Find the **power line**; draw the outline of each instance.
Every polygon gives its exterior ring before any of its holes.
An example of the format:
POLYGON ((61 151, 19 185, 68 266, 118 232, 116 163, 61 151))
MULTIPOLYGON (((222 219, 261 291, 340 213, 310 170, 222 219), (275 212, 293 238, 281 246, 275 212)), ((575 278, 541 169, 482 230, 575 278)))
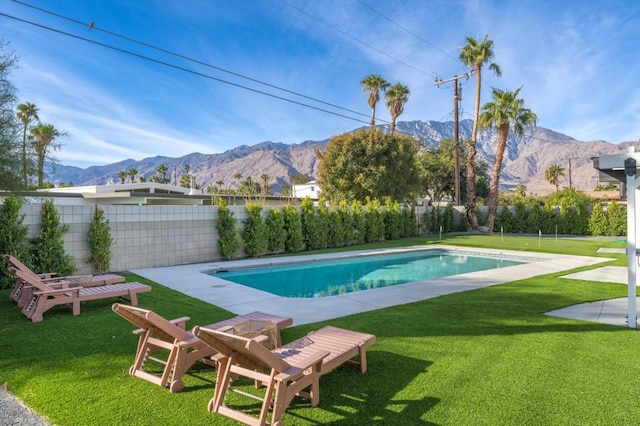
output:
POLYGON ((73 34, 20 18, 1 12, 0 16, 2 16, 28 24, 60 34, 80 40, 116 51, 145 60, 209 79, 257 93, 294 104, 355 121, 366 124, 370 124, 370 122, 359 119, 304 103, 245 86, 215 77, 206 74, 153 58, 117 47, 104 43, 92 40, 73 34))
MULTIPOLYGON (((343 107, 309 96, 254 78, 243 75, 239 73, 186 56, 136 39, 123 35, 98 27, 94 21, 87 23, 29 4, 19 0, 13 0, 14 2, 77 24, 87 28, 92 31, 99 31, 112 36, 120 38, 133 43, 137 44, 195 63, 233 75, 237 77, 263 85, 313 101, 358 115, 369 117, 369 115, 343 107)), ((380 120, 384 122, 389 123, 388 121, 380 120)))
MULTIPOLYGON (((366 121, 297 101, 249 87, 222 79, 177 65, 104 43, 96 41, 28 20, 0 12, 0 15, 50 31, 96 45, 145 60, 226 84, 287 102, 361 123, 370 124, 370 121, 366 121)), ((97 30, 113 36, 181 58, 216 69, 274 88, 324 104, 362 116, 369 117, 368 115, 329 103, 286 89, 221 68, 150 44, 97 27, 94 21, 88 24, 44 9, 39 8, 17 0, 12 1, 75 23, 87 27, 90 31, 97 30)), ((387 120, 376 118, 382 123, 391 124, 387 120)), ((397 130, 396 132, 410 136, 415 135, 397 130)))
POLYGON ((382 13, 372 7, 361 0, 357 1, 381 17, 421 41, 434 49, 457 61, 459 59, 453 56, 429 42, 424 39, 418 35, 414 33, 405 27, 394 21, 382 13))
POLYGON ((290 3, 285 0, 280 0, 281 2, 303 14, 313 19, 337 32, 348 38, 369 48, 410 68, 425 75, 429 75, 423 71, 404 61, 389 54, 374 46, 355 37, 324 21, 317 17, 294 5, 290 3))

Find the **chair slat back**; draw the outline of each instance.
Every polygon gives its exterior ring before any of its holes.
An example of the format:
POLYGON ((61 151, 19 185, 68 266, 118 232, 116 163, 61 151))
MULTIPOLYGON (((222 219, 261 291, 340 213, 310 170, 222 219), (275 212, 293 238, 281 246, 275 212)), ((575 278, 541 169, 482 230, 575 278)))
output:
POLYGON ((2 256, 10 265, 16 269, 28 274, 32 275, 34 277, 39 279, 39 277, 29 268, 21 262, 16 258, 10 255, 6 254, 2 256))
POLYGON ((25 272, 14 267, 9 267, 9 272, 15 275, 30 285, 36 288, 41 291, 47 291, 52 289, 45 284, 41 282, 41 280, 36 276, 25 272))
POLYGON ((192 337, 191 334, 152 311, 131 306, 115 303, 112 307, 113 311, 136 326, 144 330, 148 330, 153 329, 153 335, 156 335, 166 341, 173 339, 183 341, 192 337))
POLYGON ((290 364, 273 354, 261 344, 251 339, 236 335, 202 327, 194 327, 193 334, 197 337, 223 355, 228 356, 235 352, 254 364, 266 368, 273 369, 279 372, 284 371, 290 367, 290 364))

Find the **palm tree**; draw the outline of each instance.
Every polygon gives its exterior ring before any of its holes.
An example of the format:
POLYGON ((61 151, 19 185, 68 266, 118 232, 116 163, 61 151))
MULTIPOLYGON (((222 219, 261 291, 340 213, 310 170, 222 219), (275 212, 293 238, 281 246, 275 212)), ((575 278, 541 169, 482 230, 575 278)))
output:
POLYGON ((479 126, 483 128, 497 128, 498 138, 494 165, 489 188, 489 197, 488 204, 489 210, 486 225, 490 234, 492 232, 497 211, 499 182, 501 167, 510 129, 512 128, 517 135, 524 135, 524 126, 531 126, 536 124, 538 116, 529 109, 523 107, 524 103, 524 99, 518 98, 521 88, 513 92, 505 91, 493 88, 492 91, 494 101, 486 103, 482 108, 482 113, 479 117, 478 122, 479 126))
POLYGON ((51 124, 40 124, 30 130, 30 135, 33 140, 33 147, 36 153, 37 159, 37 184, 38 188, 43 188, 44 163, 50 146, 54 149, 58 149, 60 145, 51 145, 54 139, 60 136, 59 131, 51 124))
POLYGON ((555 186, 557 192, 559 191, 559 187, 560 177, 564 175, 564 168, 557 164, 553 164, 544 172, 544 179, 551 184, 555 186))
POLYGON ((389 83, 380 75, 370 74, 363 79, 360 84, 361 84, 364 92, 369 92, 368 100, 368 104, 372 110, 371 123, 371 128, 375 127, 375 115, 376 105, 379 100, 380 96, 380 91, 384 91, 390 87, 390 83, 389 83))
POLYGON ((262 195, 265 199, 268 194, 269 183, 270 177, 268 174, 264 173, 260 176, 263 184, 262 187, 262 195))
POLYGON ((17 118, 24 124, 23 131, 22 154, 22 177, 25 188, 28 184, 27 180, 28 176, 27 167, 27 130, 29 123, 33 120, 38 120, 38 108, 34 104, 27 102, 27 103, 18 105, 17 118))
POLYGON ((167 183, 167 180, 166 175, 168 171, 168 167, 166 165, 162 164, 157 167, 156 172, 160 174, 161 176, 161 183, 167 183))
POLYGON ((124 184, 126 179, 128 176, 128 172, 126 171, 119 171, 117 175, 117 177, 121 180, 121 184, 124 184))
POLYGON ((137 169, 133 168, 131 168, 127 173, 128 176, 130 177, 131 183, 135 183, 135 178, 138 172, 137 169))
POLYGON ((478 225, 475 205, 476 191, 475 185, 476 183, 475 166, 476 160, 476 145, 481 93, 481 75, 482 67, 489 62, 489 67, 497 76, 501 76, 501 68, 496 64, 491 62, 494 56, 493 47, 493 41, 488 40, 488 33, 481 42, 470 37, 466 38, 467 44, 459 49, 461 50, 459 58, 465 66, 472 67, 476 77, 475 98, 474 123, 471 138, 468 142, 467 157, 467 189, 466 214, 469 226, 473 230, 477 229, 478 225))
POLYGON ((408 97, 410 93, 409 88, 400 83, 396 83, 388 89, 389 90, 385 93, 387 108, 388 106, 392 119, 390 128, 390 132, 392 135, 395 131, 396 119, 404 112, 404 104, 408 101, 408 97))

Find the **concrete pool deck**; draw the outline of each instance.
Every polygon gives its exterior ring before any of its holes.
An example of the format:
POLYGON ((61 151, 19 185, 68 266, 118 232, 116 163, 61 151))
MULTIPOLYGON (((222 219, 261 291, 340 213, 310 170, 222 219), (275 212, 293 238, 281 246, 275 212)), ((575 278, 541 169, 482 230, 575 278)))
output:
POLYGON ((321 254, 211 262, 188 265, 132 270, 131 272, 190 296, 223 308, 235 314, 243 314, 257 310, 293 317, 295 325, 305 324, 432 298, 447 294, 476 289, 544 274, 555 273, 580 267, 593 265, 611 260, 607 258, 510 251, 505 250, 468 248, 433 244, 408 248, 383 249, 321 254), (491 270, 475 272, 425 281, 319 298, 286 298, 207 275, 207 271, 276 265, 287 263, 349 258, 362 254, 376 254, 412 251, 418 249, 444 249, 452 252, 532 259, 529 263, 491 270))

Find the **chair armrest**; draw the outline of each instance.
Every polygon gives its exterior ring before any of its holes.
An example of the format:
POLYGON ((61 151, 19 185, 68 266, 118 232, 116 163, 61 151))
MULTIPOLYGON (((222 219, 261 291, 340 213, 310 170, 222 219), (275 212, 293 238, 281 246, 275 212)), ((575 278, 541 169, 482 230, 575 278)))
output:
POLYGON ((180 327, 184 330, 186 330, 186 324, 190 319, 190 317, 186 316, 181 317, 168 321, 180 327))
POLYGON ((82 287, 72 287, 74 288, 69 288, 55 289, 43 291, 37 291, 32 294, 36 295, 52 295, 70 293, 78 293, 80 289, 84 288, 82 287))
MULTIPOLYGON (((330 354, 330 352, 325 350, 320 350, 311 352, 303 358, 296 361, 295 364, 291 364, 291 368, 287 369, 276 376, 276 378, 283 379, 294 377, 299 374, 310 368, 315 364, 321 364, 322 360, 330 354)), ((318 365, 318 371, 320 366, 318 365)))

